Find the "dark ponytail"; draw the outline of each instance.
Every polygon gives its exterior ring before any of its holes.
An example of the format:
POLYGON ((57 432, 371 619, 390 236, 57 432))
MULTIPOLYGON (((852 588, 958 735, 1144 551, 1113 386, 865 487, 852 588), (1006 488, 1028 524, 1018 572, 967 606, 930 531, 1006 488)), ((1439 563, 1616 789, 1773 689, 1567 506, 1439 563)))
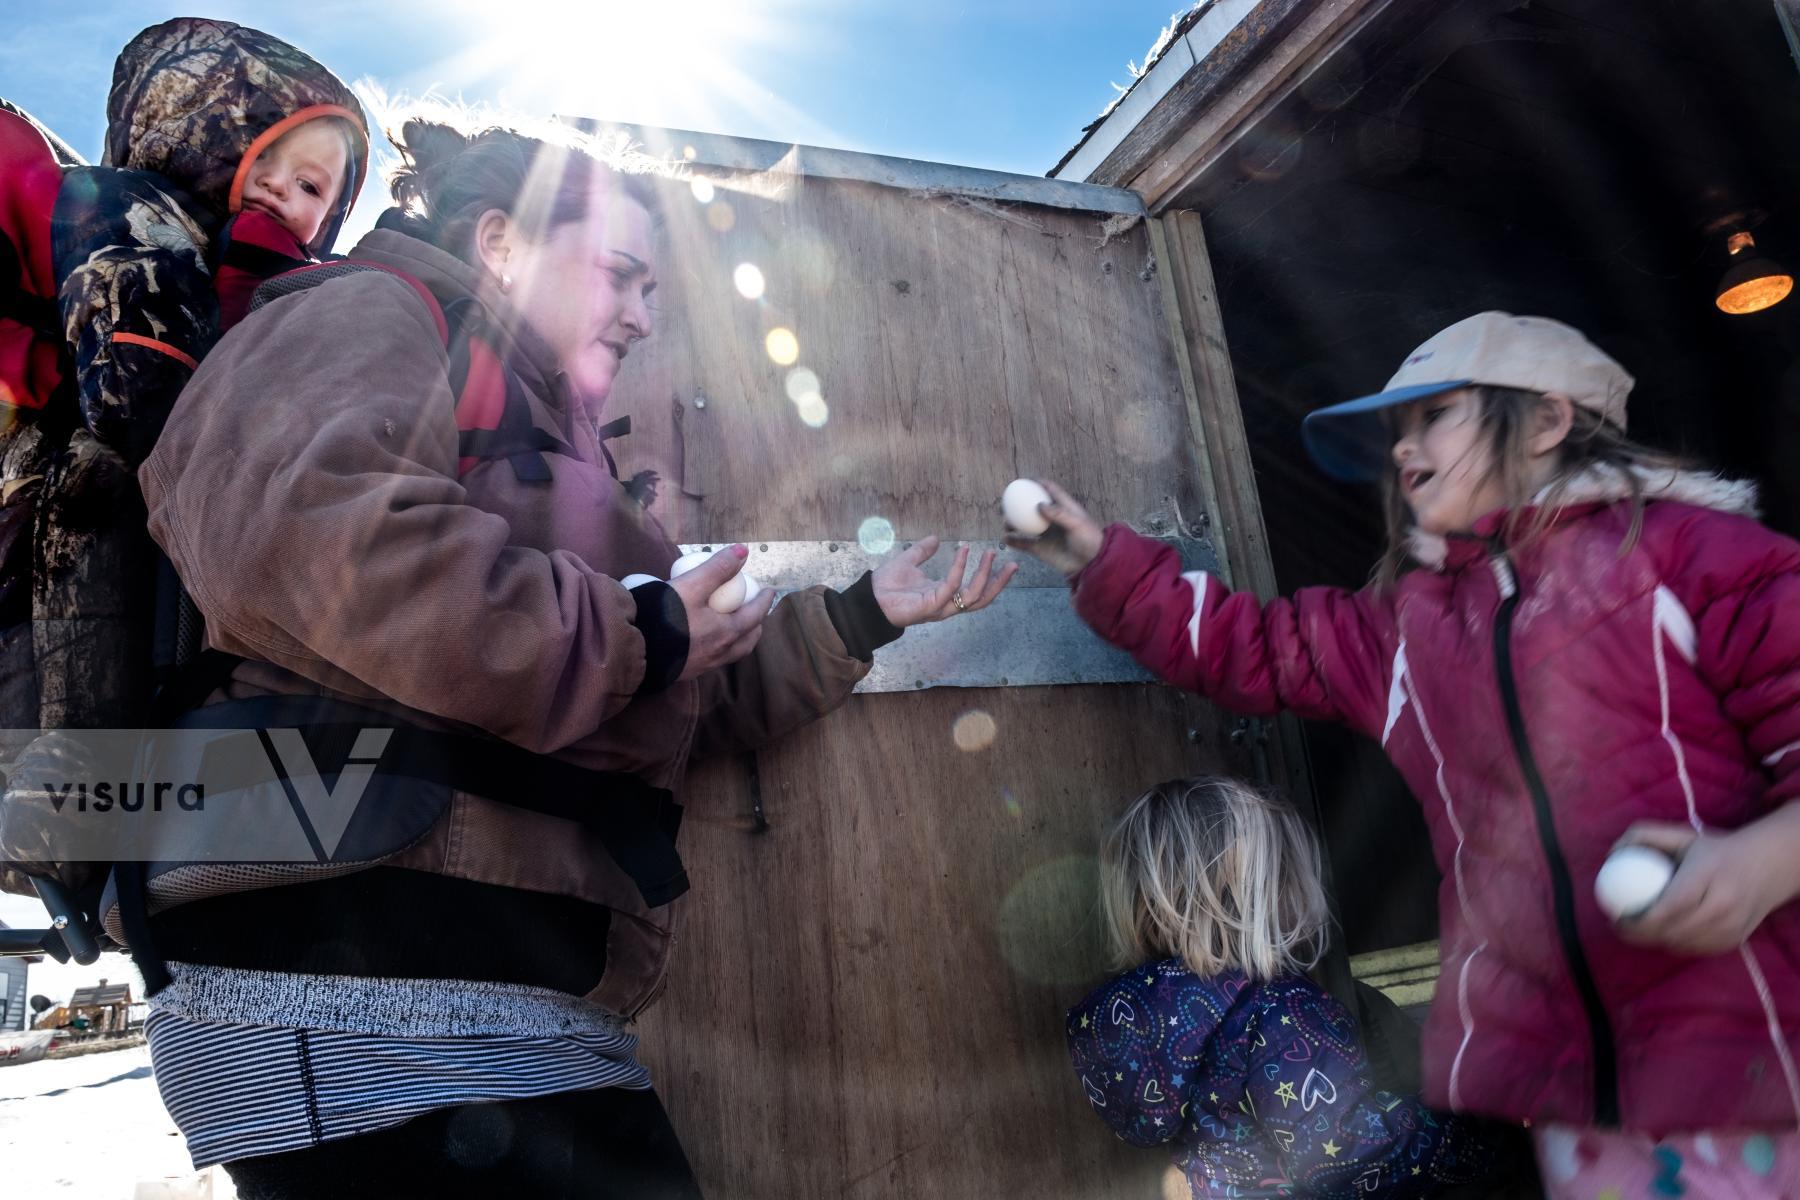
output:
POLYGON ((406 231, 473 263, 475 226, 483 214, 496 208, 509 214, 529 239, 540 240, 562 225, 584 219, 595 184, 610 174, 627 195, 654 213, 656 205, 648 174, 652 160, 574 133, 550 141, 502 127, 489 127, 469 136, 443 122, 417 117, 406 120, 397 135, 388 133, 403 162, 390 176, 390 191, 402 215, 399 225, 406 231))

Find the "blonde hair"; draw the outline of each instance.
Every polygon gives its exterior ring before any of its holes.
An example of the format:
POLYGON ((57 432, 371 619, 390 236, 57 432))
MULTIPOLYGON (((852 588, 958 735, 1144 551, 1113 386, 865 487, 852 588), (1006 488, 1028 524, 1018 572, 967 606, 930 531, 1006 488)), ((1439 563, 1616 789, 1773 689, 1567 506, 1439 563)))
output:
MULTIPOLYGON (((1579 477, 1594 470, 1613 472, 1623 487, 1631 505, 1631 522, 1619 553, 1629 552, 1640 533, 1644 501, 1643 475, 1668 474, 1689 466, 1682 458, 1632 441, 1621 428, 1589 409, 1573 405, 1571 429, 1557 449, 1557 460, 1549 483, 1533 494, 1528 471, 1533 414, 1547 402, 1543 392, 1476 384, 1481 433, 1492 450, 1488 476, 1498 480, 1508 513, 1500 533, 1508 545, 1528 544, 1544 534, 1567 503, 1569 486, 1579 477)), ((1372 575, 1380 587, 1391 586, 1413 563, 1410 552, 1413 518, 1399 483, 1398 466, 1388 456, 1381 480, 1386 538, 1385 550, 1372 575)))
POLYGON ((1196 974, 1208 977, 1234 968, 1259 981, 1311 969, 1324 953, 1329 912, 1321 880, 1321 856, 1316 837, 1291 804, 1224 778, 1185 778, 1161 784, 1138 797, 1108 830, 1099 853, 1102 926, 1116 967, 1127 967, 1155 958, 1178 957, 1196 974))

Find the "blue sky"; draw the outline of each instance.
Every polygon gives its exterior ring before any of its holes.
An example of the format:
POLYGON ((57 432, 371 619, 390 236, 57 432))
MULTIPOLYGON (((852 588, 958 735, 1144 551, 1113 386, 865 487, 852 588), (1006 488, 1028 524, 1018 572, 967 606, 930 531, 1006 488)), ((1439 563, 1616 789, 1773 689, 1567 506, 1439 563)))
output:
POLYGON ((79 5, 27 0, 7 16, 8 35, 0 49, 0 94, 25 106, 88 155, 99 152, 112 61, 121 45, 140 28, 175 15, 195 13, 252 24, 300 45, 345 78, 415 95, 428 89, 541 114, 546 106, 611 119, 842 147, 1033 174, 1049 170, 1114 94, 1109 82, 1127 83, 1127 61, 1138 61, 1183 0, 772 0, 493 0, 396 0, 386 3, 245 4, 224 0, 191 6, 124 0, 95 0, 79 5))

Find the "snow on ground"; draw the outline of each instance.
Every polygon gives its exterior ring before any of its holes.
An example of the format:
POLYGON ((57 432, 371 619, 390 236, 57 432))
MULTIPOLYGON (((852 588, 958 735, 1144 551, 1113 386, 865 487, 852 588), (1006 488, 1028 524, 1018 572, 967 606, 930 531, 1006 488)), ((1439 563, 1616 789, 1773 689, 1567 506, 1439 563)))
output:
POLYGON ((161 1104, 153 1081, 148 1047, 138 1046, 123 1050, 0 1067, 0 1195, 35 1200, 156 1200, 222 1200, 231 1194, 228 1177, 221 1171, 195 1176, 183 1140, 161 1104), (154 1186, 160 1180, 181 1181, 171 1188, 154 1186))

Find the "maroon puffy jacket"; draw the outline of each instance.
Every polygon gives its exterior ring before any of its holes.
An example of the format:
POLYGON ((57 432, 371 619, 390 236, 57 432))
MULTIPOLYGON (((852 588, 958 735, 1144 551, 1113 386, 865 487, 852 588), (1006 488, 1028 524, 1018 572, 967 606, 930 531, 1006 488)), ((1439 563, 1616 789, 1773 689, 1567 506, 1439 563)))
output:
POLYGON ((1800 797, 1800 546, 1743 515, 1755 504, 1751 487, 1688 473, 1659 481, 1635 546, 1621 554, 1632 518, 1619 480, 1586 479, 1546 536, 1508 548, 1498 539, 1503 513, 1484 518, 1475 534, 1438 543, 1435 568, 1410 571, 1391 590, 1308 589, 1265 605, 1200 573, 1183 574, 1173 550, 1114 525, 1098 558, 1075 579, 1076 610, 1099 632, 1167 680, 1249 715, 1290 709, 1307 718, 1342 722, 1380 741, 1424 808, 1443 881, 1438 902, 1443 971, 1424 1034, 1425 1096, 1435 1105, 1522 1121, 1547 1120, 1648 1131, 1792 1127, 1800 1115, 1793 1047, 1800 1038, 1800 902, 1775 910, 1737 952, 1697 958, 1624 943, 1593 898, 1593 879, 1613 843, 1633 821, 1649 818, 1729 831, 1800 797))

